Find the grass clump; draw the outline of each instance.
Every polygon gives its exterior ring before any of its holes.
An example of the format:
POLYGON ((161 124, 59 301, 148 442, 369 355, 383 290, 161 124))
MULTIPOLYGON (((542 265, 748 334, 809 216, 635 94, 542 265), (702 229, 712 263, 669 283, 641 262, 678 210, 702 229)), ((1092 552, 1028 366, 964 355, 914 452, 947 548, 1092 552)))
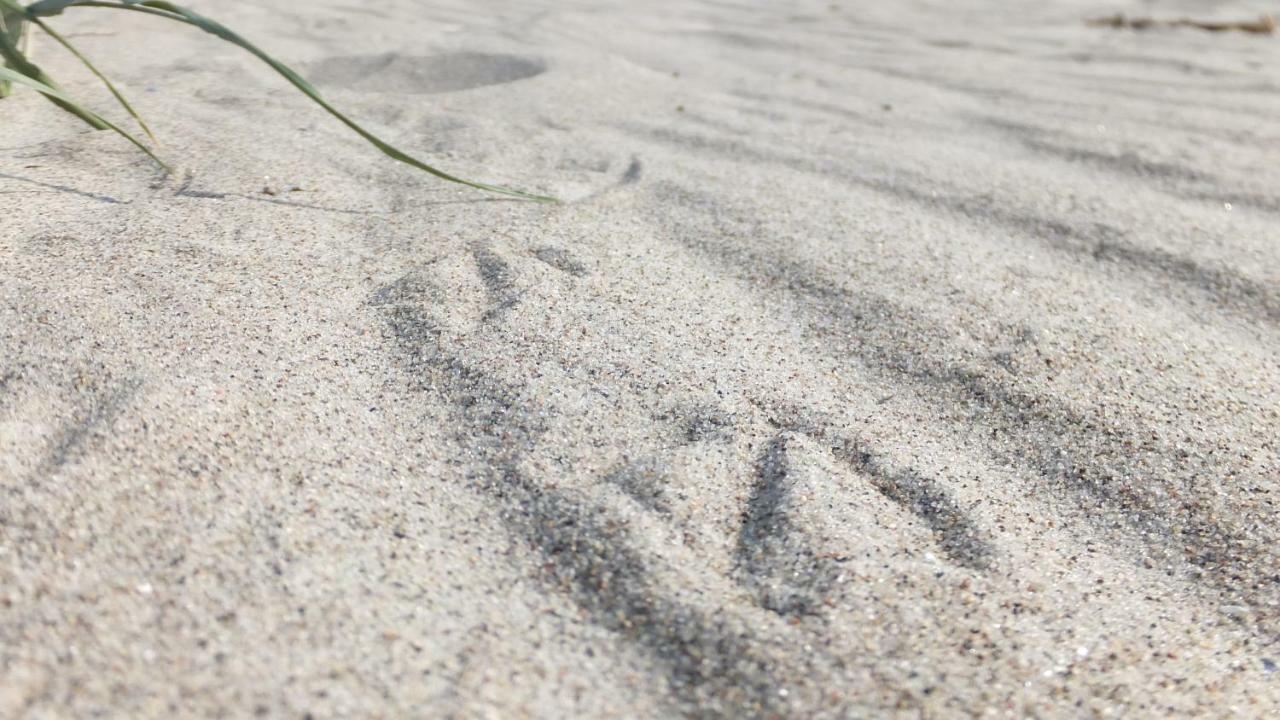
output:
POLYGON ((322 108, 389 157, 447 181, 487 191, 538 201, 554 201, 554 199, 510 188, 467 180, 437 169, 401 151, 364 128, 329 104, 312 85, 291 69, 218 22, 178 5, 162 0, 42 0, 23 6, 16 0, 0 0, 0 98, 9 94, 15 84, 36 90, 60 108, 77 117, 95 129, 114 131, 138 147, 168 172, 169 167, 141 140, 73 99, 27 56, 25 42, 30 26, 36 26, 65 48, 101 80, 126 112, 130 114, 145 134, 154 142, 151 130, 115 86, 81 53, 64 37, 49 27, 46 18, 58 15, 68 8, 102 8, 131 11, 166 19, 198 28, 244 49, 264 62, 322 108))

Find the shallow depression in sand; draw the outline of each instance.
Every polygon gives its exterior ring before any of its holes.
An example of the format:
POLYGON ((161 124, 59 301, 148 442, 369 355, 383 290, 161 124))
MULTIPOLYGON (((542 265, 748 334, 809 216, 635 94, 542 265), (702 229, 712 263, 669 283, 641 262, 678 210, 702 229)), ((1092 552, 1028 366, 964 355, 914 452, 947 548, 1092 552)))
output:
POLYGON ((469 52, 459 52, 429 56, 408 56, 397 53, 332 57, 316 62, 306 69, 309 79, 321 86, 363 91, 429 94, 453 92, 491 85, 509 83, 539 75, 547 69, 545 63, 538 59, 510 55, 469 52))

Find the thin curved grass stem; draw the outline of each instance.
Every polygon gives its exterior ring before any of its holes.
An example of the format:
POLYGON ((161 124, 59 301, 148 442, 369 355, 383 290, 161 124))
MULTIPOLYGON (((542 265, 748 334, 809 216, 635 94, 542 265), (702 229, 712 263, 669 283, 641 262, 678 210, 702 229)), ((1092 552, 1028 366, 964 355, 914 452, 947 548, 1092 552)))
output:
POLYGON ((100 123, 104 129, 109 129, 120 135, 140 149, 166 171, 171 173, 172 169, 166 164, 148 147, 132 135, 94 112, 82 107, 66 93, 37 79, 6 67, 0 67, 0 79, 6 80, 28 86, 53 100, 57 100, 64 104, 79 116, 91 118, 100 123))
MULTIPOLYGON (((100 117, 93 113, 86 111, 62 95, 56 82, 27 57, 20 46, 24 34, 19 32, 19 37, 11 37, 10 29, 6 26, 0 34, 0 58, 4 61, 0 67, 5 67, 23 76, 37 81, 46 87, 60 91, 56 94, 42 93, 46 98, 65 111, 77 117, 94 129, 101 130, 108 127, 100 117)), ((11 19, 14 13, 25 13, 23 9, 11 0, 4 0, 0 7, 9 10, 11 19)), ((0 24, 4 24, 4 14, 0 12, 0 24)))
POLYGON ((111 93, 119 103, 133 118, 154 144, 159 142, 149 127, 132 106, 109 79, 104 75, 81 53, 65 38, 50 27, 38 17, 34 17, 30 20, 79 60, 98 78, 111 93))
POLYGON ((397 149, 343 114, 327 102, 314 87, 289 67, 276 60, 234 32, 217 22, 174 4, 157 0, 145 0, 141 2, 119 3, 100 0, 72 0, 50 4, 51 10, 40 13, 40 2, 28 7, 28 11, 38 14, 57 14, 67 7, 91 7, 127 10, 178 21, 198 28, 238 46, 259 58, 330 114, 389 157, 447 181, 487 191, 543 202, 559 202, 556 198, 538 195, 506 187, 466 180, 433 167, 397 149))

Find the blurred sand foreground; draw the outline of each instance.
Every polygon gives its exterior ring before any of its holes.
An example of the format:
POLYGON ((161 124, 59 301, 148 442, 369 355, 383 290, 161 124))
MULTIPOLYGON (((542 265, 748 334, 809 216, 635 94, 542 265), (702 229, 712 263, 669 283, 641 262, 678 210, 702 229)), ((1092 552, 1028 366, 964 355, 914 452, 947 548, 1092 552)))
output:
MULTIPOLYGON (((169 180, 116 136, 88 132, 28 91, 0 103, 0 573, 0 717, 614 717, 1275 716, 1280 699, 1280 463, 1280 37, 1091 27, 1084 20, 1110 15, 1252 19, 1268 8, 1241 2, 473 2, 469 0, 193 4, 300 67, 338 106, 450 172, 562 196, 561 206, 512 201, 446 185, 384 159, 241 51, 207 36, 127 14, 81 9, 58 24, 134 97, 181 172, 169 180)), ((90 77, 45 41, 38 57, 78 95, 109 108, 90 77)))

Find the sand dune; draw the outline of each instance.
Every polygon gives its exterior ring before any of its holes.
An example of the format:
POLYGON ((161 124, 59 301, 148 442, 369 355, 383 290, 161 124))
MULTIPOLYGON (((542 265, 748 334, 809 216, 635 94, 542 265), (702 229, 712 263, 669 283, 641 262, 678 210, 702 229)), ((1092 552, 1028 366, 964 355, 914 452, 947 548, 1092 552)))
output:
MULTIPOLYGON (((1280 659, 1280 231, 1280 48, 1275 37, 1169 29, 1142 32, 1085 25, 1106 14, 1256 18, 1260 9, 1244 2, 874 3, 536 3, 397 0, 372 6, 338 3, 222 3, 204 9, 305 71, 338 106, 453 173, 561 196, 558 206, 516 201, 449 186, 383 159, 245 55, 212 39, 109 13, 68 13, 62 26, 132 93, 181 170, 167 179, 119 139, 82 129, 28 92, 3 101, 0 190, 11 207, 0 227, 0 717, 629 717, 1273 716, 1280 659)), ((88 79, 46 43, 38 55, 76 93, 108 106, 88 79)))

